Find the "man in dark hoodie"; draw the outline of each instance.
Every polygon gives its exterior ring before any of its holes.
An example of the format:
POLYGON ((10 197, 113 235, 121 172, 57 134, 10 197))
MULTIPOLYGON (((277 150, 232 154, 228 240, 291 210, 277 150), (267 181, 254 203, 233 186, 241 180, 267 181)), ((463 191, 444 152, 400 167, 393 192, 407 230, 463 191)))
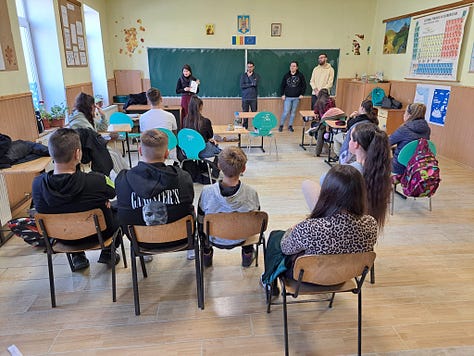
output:
MULTIPOLYGON (((39 213, 55 214, 79 212, 99 208, 104 212, 107 225, 104 237, 109 238, 116 230, 118 225, 112 213, 109 200, 115 197, 114 183, 106 176, 96 172, 85 173, 77 169, 82 157, 80 137, 75 130, 67 128, 60 128, 51 135, 48 145, 49 152, 54 162, 54 170, 36 177, 33 182, 32 192, 34 205, 39 213)), ((84 252, 72 253, 72 261, 76 271, 89 267, 89 262, 84 252)), ((111 253, 110 249, 101 252, 98 263, 110 263, 111 253)), ((75 241, 63 241, 63 243, 82 243, 84 239, 75 241)), ((85 239, 98 239, 95 234, 85 239)), ((116 256, 118 263, 119 255, 116 256)))
POLYGON ((280 90, 282 95, 282 99, 284 102, 283 113, 280 120, 279 130, 281 133, 288 114, 290 115, 288 126, 288 130, 293 133, 293 124, 297 108, 300 100, 303 96, 306 89, 306 84, 304 75, 298 70, 298 62, 293 60, 290 64, 290 70, 283 77, 280 90))
POLYGON ((168 155, 168 136, 162 131, 155 129, 145 131, 141 134, 139 151, 142 158, 138 165, 129 170, 122 170, 116 178, 117 203, 119 220, 122 225, 150 225, 171 223, 189 214, 194 214, 193 200, 194 196, 193 183, 191 177, 187 172, 176 166, 169 166, 164 163, 168 155))

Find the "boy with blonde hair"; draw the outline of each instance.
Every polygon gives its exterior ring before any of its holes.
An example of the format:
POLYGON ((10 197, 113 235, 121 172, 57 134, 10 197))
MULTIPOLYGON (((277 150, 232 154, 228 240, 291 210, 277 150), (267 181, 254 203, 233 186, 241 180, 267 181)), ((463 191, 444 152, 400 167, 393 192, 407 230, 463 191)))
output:
MULTIPOLYGON (((218 166, 224 175, 223 179, 211 185, 204 187, 199 200, 198 211, 198 222, 200 223, 202 232, 202 223, 205 214, 235 212, 246 212, 260 209, 260 205, 257 192, 251 187, 240 181, 240 175, 246 170, 247 157, 241 148, 234 147, 228 147, 221 151, 218 156, 218 166)), ((254 248, 251 244, 250 246, 242 246, 242 267, 249 267, 256 256, 254 248)), ((228 240, 210 236, 209 240, 215 245, 222 248, 230 249, 241 244, 244 240, 228 240)), ((212 265, 213 250, 212 246, 204 247, 204 265, 208 267, 212 265)))

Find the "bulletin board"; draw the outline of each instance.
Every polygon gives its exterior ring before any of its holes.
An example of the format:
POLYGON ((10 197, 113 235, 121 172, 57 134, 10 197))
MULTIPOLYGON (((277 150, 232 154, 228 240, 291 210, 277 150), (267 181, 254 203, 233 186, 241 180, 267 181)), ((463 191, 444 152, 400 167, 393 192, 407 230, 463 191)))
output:
POLYGON ((2 18, 0 21, 0 71, 5 71, 18 70, 18 66, 17 59, 14 46, 10 23, 10 19, 6 0, 0 0, 0 14, 2 14, 2 18))
POLYGON ((419 18, 414 21, 414 28, 413 50, 409 74, 406 78, 413 79, 439 80, 446 81, 456 81, 459 57, 461 49, 464 32, 464 28, 469 12, 469 7, 461 7, 463 8, 452 9, 419 18))
POLYGON ((59 0, 58 2, 61 21, 61 26, 66 62, 66 67, 86 67, 88 64, 87 50, 85 41, 84 22, 81 9, 81 3, 74 0, 59 0))

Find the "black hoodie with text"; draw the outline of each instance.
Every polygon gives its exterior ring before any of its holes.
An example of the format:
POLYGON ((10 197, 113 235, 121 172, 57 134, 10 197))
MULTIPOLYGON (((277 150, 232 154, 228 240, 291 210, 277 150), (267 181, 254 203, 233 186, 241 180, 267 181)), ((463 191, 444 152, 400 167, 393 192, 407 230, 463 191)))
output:
POLYGON ((165 165, 164 163, 147 163, 140 161, 138 165, 129 170, 122 170, 116 178, 117 205, 120 224, 125 225, 149 225, 164 224, 176 221, 189 214, 194 215, 193 201, 194 197, 193 183, 190 175, 185 171, 178 167, 165 165), (149 213, 149 221, 145 221, 143 213, 144 208, 146 213, 149 213))

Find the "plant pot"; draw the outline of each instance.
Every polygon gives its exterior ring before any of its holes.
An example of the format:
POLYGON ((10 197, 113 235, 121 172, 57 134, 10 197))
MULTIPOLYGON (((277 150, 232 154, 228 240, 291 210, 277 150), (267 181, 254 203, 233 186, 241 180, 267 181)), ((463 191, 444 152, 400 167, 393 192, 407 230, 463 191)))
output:
POLYGON ((51 128, 50 121, 48 119, 42 118, 42 121, 44 129, 49 129, 51 128))
POLYGON ((65 122, 64 118, 60 119, 54 119, 50 121, 51 128, 52 127, 63 127, 64 125, 64 120, 65 122))

